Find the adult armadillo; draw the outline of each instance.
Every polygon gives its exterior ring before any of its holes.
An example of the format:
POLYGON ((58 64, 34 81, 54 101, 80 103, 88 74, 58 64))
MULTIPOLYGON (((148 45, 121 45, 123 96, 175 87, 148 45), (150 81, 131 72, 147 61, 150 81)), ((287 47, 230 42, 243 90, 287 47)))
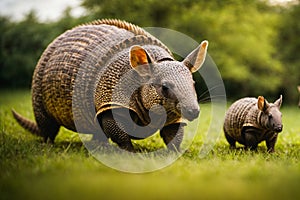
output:
POLYGON ((274 152, 274 147, 277 140, 278 133, 281 132, 283 127, 282 122, 282 115, 279 109, 280 109, 282 102, 282 96, 277 100, 273 103, 268 103, 265 98, 259 95, 258 99, 254 98, 243 98, 233 103, 228 110, 225 116, 224 127, 223 127, 226 138, 232 148, 235 148, 236 141, 242 144, 247 148, 256 149, 259 143, 263 141, 266 141, 267 148, 268 152, 274 152))
MULTIPOLYGON (((93 126, 93 118, 98 121, 105 135, 105 139, 109 138, 123 149, 134 151, 131 139, 142 139, 160 130, 160 134, 169 149, 179 149, 183 135, 183 118, 191 121, 198 117, 199 109, 192 74, 200 68, 205 60, 208 42, 204 41, 181 62, 174 60, 170 50, 161 42, 142 28, 124 21, 104 19, 81 25, 67 31, 55 39, 47 48, 42 55, 35 69, 32 84, 32 97, 33 107, 36 123, 26 119, 13 110, 13 114, 18 123, 26 129, 35 134, 43 137, 45 141, 53 142, 61 126, 77 132, 74 119, 81 112, 73 113, 81 108, 74 100, 76 87, 84 86, 78 92, 92 99, 92 105, 87 101, 88 107, 92 107, 96 116, 92 116, 87 120, 83 120, 87 127, 93 126), (121 82, 122 76, 126 75, 131 72, 131 78, 124 78, 132 81, 122 85, 126 88, 137 81, 141 84, 132 94, 122 90, 114 93, 115 88, 121 82), (154 105, 161 105, 165 110, 166 118, 165 123, 161 126, 160 121, 161 109, 155 112, 154 105), (157 125, 147 129, 139 129, 136 127, 147 126, 151 121, 151 114, 157 118, 157 125), (130 131, 140 130, 134 136, 129 134, 130 131), (82 79, 79 86, 75 86, 77 79, 82 79), (128 119, 128 111, 132 119, 128 119), (129 102, 123 100, 130 98, 129 102)), ((82 115, 86 111, 81 111, 82 115)))

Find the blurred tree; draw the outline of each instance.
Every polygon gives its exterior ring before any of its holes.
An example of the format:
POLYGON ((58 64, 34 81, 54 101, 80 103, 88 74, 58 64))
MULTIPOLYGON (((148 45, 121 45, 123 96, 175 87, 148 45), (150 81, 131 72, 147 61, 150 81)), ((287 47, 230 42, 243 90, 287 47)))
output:
POLYGON ((145 0, 141 1, 123 0, 84 0, 82 4, 90 13, 92 13, 94 18, 117 18, 125 20, 137 24, 141 26, 168 26, 171 19, 173 18, 177 18, 177 16, 182 14, 182 8, 187 7, 191 7, 193 0, 145 0))
POLYGON ((1 29, 3 29, 1 35, 1 51, 0 58, 1 62, 0 69, 0 83, 1 87, 12 86, 25 87, 29 87, 31 80, 31 78, 35 64, 47 42, 49 42, 44 39, 48 37, 48 30, 44 28, 46 25, 39 23, 34 12, 32 10, 26 17, 22 22, 16 23, 11 22, 6 18, 2 18, 1 23, 1 29))
POLYGON ((175 29, 185 32, 200 41, 207 38, 210 42, 209 52, 216 63, 222 75, 227 91, 227 95, 232 98, 239 98, 245 96, 249 96, 268 95, 276 93, 282 83, 281 74, 283 70, 280 62, 274 58, 277 49, 274 44, 274 40, 277 36, 276 27, 278 19, 278 15, 266 4, 260 1, 241 1, 233 0, 227 1, 226 5, 223 1, 213 1, 195 4, 192 8, 186 11, 184 15, 180 16, 173 22, 175 29))
POLYGON ((286 96, 285 96, 288 101, 296 105, 298 97, 297 85, 300 85, 300 59, 299 55, 300 49, 300 26, 299 22, 300 14, 300 1, 298 0, 296 4, 286 10, 282 11, 283 18, 281 19, 281 23, 279 27, 279 35, 277 43, 278 50, 278 54, 284 66, 284 72, 283 74, 284 80, 282 83, 282 89, 286 96))
POLYGON ((52 40, 62 33, 69 29, 70 29, 80 24, 82 24, 93 20, 92 16, 83 16, 79 18, 76 18, 71 15, 71 7, 67 7, 64 11, 64 12, 61 18, 58 20, 54 22, 50 23, 48 23, 49 27, 49 31, 51 31, 51 34, 50 34, 52 38, 50 39, 52 40))
POLYGON ((84 17, 79 19, 73 18, 70 14, 70 10, 68 7, 64 13, 63 17, 59 20, 55 22, 43 23, 39 22, 34 11, 29 12, 22 22, 11 22, 8 18, 2 17, 0 19, 0 27, 1 35, 0 42, 1 46, 0 59, 0 87, 20 87, 29 88, 31 85, 31 80, 33 72, 39 58, 46 47, 53 39, 66 30, 72 27, 88 20, 88 19, 84 17))

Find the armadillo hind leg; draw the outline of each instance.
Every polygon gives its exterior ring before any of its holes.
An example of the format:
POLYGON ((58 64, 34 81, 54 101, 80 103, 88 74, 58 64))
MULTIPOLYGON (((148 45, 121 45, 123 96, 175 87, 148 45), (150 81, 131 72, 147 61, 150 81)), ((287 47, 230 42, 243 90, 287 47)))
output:
POLYGON ((103 113, 100 119, 101 119, 101 123, 103 130, 108 137, 110 137, 113 142, 117 143, 119 147, 128 151, 133 152, 134 152, 134 148, 131 141, 130 136, 124 131, 125 129, 125 125, 120 122, 120 120, 117 122, 115 121, 113 116, 111 112, 109 111, 105 111, 107 112, 103 113))
POLYGON ((36 123, 25 118, 13 110, 12 111, 14 117, 21 126, 25 129, 31 132, 32 134, 37 135, 43 137, 45 142, 49 141, 48 140, 48 138, 52 144, 57 134, 59 129, 59 125, 53 120, 51 120, 51 118, 45 116, 40 113, 37 116, 36 114, 36 119, 37 123, 36 123))
POLYGON ((37 88, 40 90, 35 89, 32 95, 33 95, 32 102, 33 100, 33 109, 36 121, 40 131, 40 136, 42 136, 43 137, 45 142, 55 143, 54 142, 55 138, 58 133, 60 126, 56 120, 48 114, 48 113, 44 107, 43 99, 40 95, 41 92, 39 87, 37 88))
POLYGON ((233 138, 224 130, 224 134, 226 139, 230 145, 231 150, 232 149, 236 148, 236 140, 233 138))
POLYGON ((163 139, 164 143, 166 144, 168 149, 171 150, 176 151, 180 151, 180 146, 183 138, 184 132, 184 124, 180 123, 175 123, 177 124, 173 124, 163 127, 160 131, 160 135, 163 139))
POLYGON ((48 139, 50 143, 54 143, 54 141, 58 133, 60 127, 54 120, 50 120, 46 122, 41 125, 40 128, 42 134, 45 142, 48 142, 48 139))
POLYGON ((54 141, 58 133, 60 126, 54 119, 48 116, 44 113, 39 113, 35 115, 35 116, 37 124, 40 130, 40 135, 44 138, 44 142, 47 142, 54 143, 54 141))

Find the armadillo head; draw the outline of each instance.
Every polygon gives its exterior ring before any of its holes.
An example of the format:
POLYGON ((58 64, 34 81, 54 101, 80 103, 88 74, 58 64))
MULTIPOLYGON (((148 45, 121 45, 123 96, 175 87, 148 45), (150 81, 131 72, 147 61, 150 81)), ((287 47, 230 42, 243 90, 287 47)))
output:
POLYGON ((192 73, 198 70, 202 65, 205 59, 207 50, 208 42, 204 40, 200 45, 185 58, 182 62, 171 60, 166 60, 159 62, 154 62, 153 60, 141 46, 132 46, 130 53, 130 61, 131 65, 138 73, 141 77, 147 77, 147 84, 144 85, 141 90, 141 100, 144 107, 149 109, 156 104, 158 104, 164 107, 168 116, 175 113, 177 116, 181 116, 191 121, 198 117, 200 110, 198 103, 194 85, 194 81, 192 77, 192 73))
POLYGON ((273 103, 268 103, 268 101, 261 96, 258 97, 258 109, 262 111, 261 122, 263 126, 277 133, 281 132, 283 128, 282 121, 282 112, 281 114, 280 109, 282 102, 282 96, 281 94, 280 98, 273 103))

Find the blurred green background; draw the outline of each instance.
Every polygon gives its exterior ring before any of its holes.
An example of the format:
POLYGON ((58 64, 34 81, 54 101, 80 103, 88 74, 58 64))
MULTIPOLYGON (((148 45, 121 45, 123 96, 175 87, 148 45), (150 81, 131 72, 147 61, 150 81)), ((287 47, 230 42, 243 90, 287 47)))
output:
POLYGON ((124 0, 82 0, 81 6, 85 8, 85 14, 77 18, 71 15, 71 8, 67 8, 62 16, 54 21, 41 21, 34 11, 28 13, 25 18, 20 21, 16 21, 4 16, 0 17, 0 88, 30 88, 33 70, 42 52, 51 41, 60 34, 76 25, 96 19, 107 18, 117 18, 129 21, 142 27, 162 27, 172 29, 184 33, 199 42, 205 39, 210 40, 209 53, 218 67, 224 81, 228 98, 232 100, 246 96, 254 96, 263 95, 272 101, 278 98, 279 94, 283 94, 285 103, 297 105, 298 93, 296 86, 300 83, 300 21, 300 1, 296 0, 289 4, 280 5, 261 0, 207 0, 144 0, 140 1, 124 0))

